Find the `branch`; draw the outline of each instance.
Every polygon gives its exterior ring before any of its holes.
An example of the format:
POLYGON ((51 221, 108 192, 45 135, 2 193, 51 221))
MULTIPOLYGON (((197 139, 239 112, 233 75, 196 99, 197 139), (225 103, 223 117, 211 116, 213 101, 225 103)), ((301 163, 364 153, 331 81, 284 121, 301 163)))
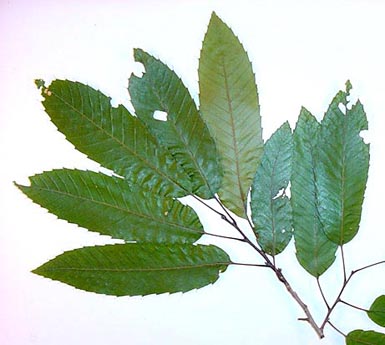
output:
MULTIPOLYGON (((366 269, 373 267, 377 265, 384 264, 385 260, 383 260, 363 267, 352 271, 347 279, 344 279, 344 282, 340 291, 337 297, 332 305, 329 309, 320 328, 323 331, 324 328, 327 323, 329 323, 329 318, 331 314, 339 302, 341 302, 345 304, 349 304, 343 301, 342 301, 341 297, 346 287, 350 281, 353 276, 357 273, 366 269)), ((355 306, 351 305, 350 306, 354 307, 355 306)))
POLYGON ((294 299, 297 302, 304 312, 306 316, 306 318, 302 318, 298 320, 307 321, 315 331, 320 339, 324 338, 323 328, 318 327, 318 326, 313 317, 308 307, 301 299, 295 291, 294 291, 289 283, 283 275, 280 269, 277 269, 276 274, 278 278, 285 286, 287 290, 294 299))

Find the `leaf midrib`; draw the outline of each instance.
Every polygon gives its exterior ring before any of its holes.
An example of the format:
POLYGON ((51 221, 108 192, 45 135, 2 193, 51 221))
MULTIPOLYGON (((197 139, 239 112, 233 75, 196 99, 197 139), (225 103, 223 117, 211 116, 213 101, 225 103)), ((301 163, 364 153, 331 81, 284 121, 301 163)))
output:
POLYGON ((33 186, 35 187, 27 187, 37 189, 41 191, 58 194, 77 199, 84 201, 88 201, 99 205, 116 209, 125 213, 139 217, 146 218, 152 221, 160 223, 167 225, 171 225, 176 228, 180 228, 181 230, 185 230, 191 232, 199 233, 204 234, 204 231, 200 231, 197 229, 184 226, 181 224, 172 222, 168 222, 161 218, 151 218, 150 215, 137 213, 120 207, 104 202, 81 196, 72 194, 71 193, 54 190, 47 188, 40 187, 33 186))
POLYGON ((245 199, 241 181, 240 178, 240 173, 239 152, 238 145, 236 139, 234 113, 232 105, 232 98, 229 91, 228 74, 226 67, 226 61, 224 54, 221 54, 222 65, 223 71, 223 75, 225 86, 226 96, 228 107, 228 113, 230 116, 232 136, 233 146, 234 151, 235 155, 235 159, 236 173, 240 196, 243 205, 245 199))
POLYGON ((221 262, 201 264, 193 265, 189 265, 173 267, 166 267, 144 268, 87 268, 65 267, 48 268, 44 268, 44 271, 74 271, 89 272, 93 272, 97 271, 104 272, 118 273, 125 272, 129 273, 134 272, 147 272, 170 271, 174 271, 185 270, 198 269, 208 267, 214 267, 228 265, 232 264, 232 261, 225 262, 221 262))

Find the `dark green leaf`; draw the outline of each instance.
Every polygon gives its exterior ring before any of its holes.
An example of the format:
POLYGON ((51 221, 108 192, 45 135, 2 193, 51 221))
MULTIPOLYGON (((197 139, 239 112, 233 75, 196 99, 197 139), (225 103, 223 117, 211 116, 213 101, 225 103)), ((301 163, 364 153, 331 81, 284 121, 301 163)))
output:
POLYGON ((127 182, 120 178, 108 176, 89 171, 69 170, 65 169, 48 172, 31 177, 31 186, 18 186, 23 192, 35 202, 49 210, 60 218, 79 225, 93 231, 127 241, 148 242, 194 242, 203 234, 203 228, 195 212, 189 206, 184 206, 179 202, 170 198, 155 196, 137 186, 129 186, 127 182))
POLYGON ((64 80, 54 80, 49 87, 42 87, 42 94, 44 98, 43 104, 52 121, 57 127, 76 148, 105 167, 145 188, 165 195, 180 196, 187 195, 191 189, 189 178, 177 164, 167 150, 163 149, 140 121, 134 117, 120 104, 117 108, 111 107, 110 98, 98 91, 81 83, 64 80))
POLYGON ((331 265, 334 262, 337 245, 329 240, 324 233, 318 210, 316 184, 315 172, 317 161, 318 138, 320 125, 312 114, 302 107, 302 109, 293 136, 294 145, 291 182, 291 196, 293 215, 294 234, 297 258, 300 264, 313 276, 318 277, 324 273, 331 265))
POLYGON ((166 146, 192 179, 194 193, 203 198, 212 198, 219 188, 221 177, 221 172, 217 161, 218 157, 214 141, 199 113, 194 102, 187 89, 175 73, 160 61, 139 49, 134 52, 135 60, 142 63, 145 68, 145 74, 140 78, 132 75, 130 79, 129 88, 131 99, 138 117, 147 124, 149 128, 160 142, 166 146), (154 118, 155 111, 162 111, 167 113, 167 119, 161 120, 154 118))
POLYGON ((34 273, 68 284, 83 290, 110 295, 127 296, 182 292, 200 288, 204 286, 215 282, 219 278, 219 273, 224 271, 231 262, 227 254, 218 247, 186 244, 139 244, 132 243, 114 245, 87 247, 66 252, 36 269, 34 273))
POLYGON ((385 327, 385 295, 381 295, 374 301, 369 310, 367 313, 370 319, 377 324, 381 326, 385 327))
POLYGON ((262 155, 263 145, 259 103, 257 90, 251 64, 243 47, 229 27, 224 24, 213 12, 204 40, 199 64, 200 107, 201 112, 216 142, 221 159, 224 173, 223 181, 218 194, 225 206, 239 216, 245 217, 245 207, 249 189, 262 155))
POLYGON ((286 121, 271 137, 266 143, 261 162, 257 170, 252 187, 251 196, 251 205, 252 217, 258 242, 264 251, 273 256, 278 254, 283 251, 289 242, 292 236, 292 212, 289 198, 285 194, 284 190, 288 187, 291 171, 292 143, 292 133, 289 125, 286 121))
POLYGON ((360 136, 360 132, 367 129, 367 119, 362 105, 359 101, 350 108, 346 107, 348 94, 340 91, 331 104, 321 124, 319 143, 319 160, 316 171, 319 211, 324 230, 329 239, 339 245, 343 245, 351 240, 358 231, 367 179, 369 163, 369 145, 365 144, 360 136))
POLYGON ((385 343, 385 334, 380 333, 373 331, 354 330, 347 335, 346 340, 346 344, 349 345, 384 345, 385 343))

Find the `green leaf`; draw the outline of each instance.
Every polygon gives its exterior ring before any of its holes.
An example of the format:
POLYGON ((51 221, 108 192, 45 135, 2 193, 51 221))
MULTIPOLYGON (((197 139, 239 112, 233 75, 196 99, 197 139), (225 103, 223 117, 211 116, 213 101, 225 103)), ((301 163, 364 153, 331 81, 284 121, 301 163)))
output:
POLYGON ((364 143, 360 136, 360 132, 367 129, 367 119, 362 105, 359 101, 350 108, 347 107, 348 92, 339 92, 331 104, 322 122, 319 140, 319 161, 316 172, 319 208, 320 217, 327 237, 338 245, 342 245, 350 241, 358 231, 367 179, 369 163, 369 145, 364 143))
POLYGON ((177 161, 184 169, 191 178, 193 185, 193 192, 204 199, 212 198, 217 191, 221 180, 221 171, 218 161, 218 156, 214 141, 210 134, 206 125, 202 119, 190 94, 182 82, 175 73, 163 63, 142 50, 135 49, 134 54, 135 60, 143 64, 145 68, 145 72, 141 78, 131 75, 129 83, 129 89, 131 100, 137 115, 148 127, 161 144, 168 148, 177 161), (160 120, 154 117, 155 111, 162 111, 167 113, 167 119, 160 120))
POLYGON ((204 286, 215 282, 219 278, 219 273, 224 271, 231 262, 227 254, 217 246, 209 246, 185 244, 139 244, 132 243, 126 244, 87 247, 66 252, 36 269, 33 272, 42 276, 63 282, 80 289, 103 294, 121 296, 128 295, 132 296, 141 295, 182 292, 200 288, 204 286))
MULTIPOLYGON (((176 162, 169 152, 161 147, 148 130, 137 118, 133 116, 120 104, 117 108, 111 107, 111 99, 100 92, 83 84, 66 80, 54 80, 49 87, 42 86, 42 94, 44 98, 43 104, 52 121, 57 127, 76 148, 103 166, 112 170, 119 175, 148 189, 164 195, 181 196, 188 194, 191 189, 189 178, 176 162)), ((37 84, 41 87, 41 81, 37 84)))
POLYGON ((377 324, 383 327, 385 327, 385 295, 381 295, 373 302, 368 312, 367 313, 370 319, 377 324))
POLYGON ((127 182, 120 178, 107 176, 96 172, 63 169, 43 173, 30 178, 31 186, 17 186, 32 200, 60 218, 79 225, 92 231, 96 231, 102 234, 127 241, 148 242, 195 242, 203 233, 203 228, 195 212, 189 206, 184 206, 179 202, 170 198, 153 195, 137 186, 129 186, 127 182))
POLYGON ((258 242, 263 250, 270 255, 275 256, 284 250, 292 237, 292 212, 289 198, 285 194, 285 190, 288 186, 291 172, 292 142, 292 134, 289 124, 286 122, 276 131, 266 143, 261 163, 257 170, 252 187, 251 196, 251 205, 252 217, 258 242))
POLYGON ((324 233, 318 209, 315 170, 317 164, 318 154, 317 154, 320 125, 312 114, 304 108, 302 108, 293 136, 294 147, 293 154, 291 184, 291 198, 293 213, 293 219, 294 235, 296 250, 296 255, 299 262, 309 273, 316 277, 320 276, 331 266, 335 259, 335 253, 337 249, 337 245, 329 240, 324 233))
POLYGON ((346 344, 349 345, 381 345, 385 344, 385 334, 380 333, 378 332, 372 331, 354 330, 347 335, 346 340, 346 344))
POLYGON ((203 43, 199 65, 200 107, 202 116, 206 122, 212 135, 214 136, 221 159, 224 175, 221 187, 218 193, 224 205, 239 216, 245 217, 246 203, 248 192, 263 152, 263 145, 259 102, 257 90, 251 64, 243 47, 229 27, 225 24, 213 12, 203 43))

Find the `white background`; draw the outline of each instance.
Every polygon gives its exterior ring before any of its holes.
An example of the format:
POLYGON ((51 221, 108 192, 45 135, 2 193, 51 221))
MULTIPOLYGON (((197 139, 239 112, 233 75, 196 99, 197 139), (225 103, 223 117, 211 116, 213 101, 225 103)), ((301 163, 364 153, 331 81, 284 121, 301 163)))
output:
MULTIPOLYGON (((271 344, 344 344, 343 338, 330 328, 326 329, 326 339, 319 341, 309 325, 296 319, 303 313, 269 271, 255 268, 230 267, 215 285, 185 294, 117 298, 89 293, 31 274, 31 270, 66 250, 111 241, 59 220, 28 200, 11 182, 28 183, 27 176, 59 167, 98 169, 97 165, 75 150, 54 127, 42 109, 40 95, 33 82, 36 77, 44 79, 67 78, 89 84, 112 97, 114 103, 122 103, 131 109, 126 88, 128 76, 139 68, 133 61, 132 48, 141 47, 165 61, 182 77, 196 100, 198 92, 197 70, 200 47, 212 9, 240 36, 252 62, 260 95, 265 140, 287 118, 293 127, 302 104, 320 118, 334 94, 350 79, 367 112, 370 128, 365 139, 371 142, 371 165, 360 233, 346 248, 348 271, 385 259, 384 201, 385 93, 384 2, 378 0, 352 1, 202 1, 11 1, 0 0, 0 244, 0 343, 5 345, 134 344, 192 344, 196 345, 271 344)), ((314 282, 295 261, 292 242, 286 252, 277 258, 286 275, 320 321, 325 313, 314 282)), ((379 266, 356 275, 343 298, 362 307, 368 307, 374 298, 385 291, 385 266, 379 266)), ((355 328, 377 329, 362 312, 341 306, 332 315, 333 322, 346 333, 355 328)), ((337 264, 320 279, 329 299, 333 300, 341 283, 341 264, 337 264)), ((228 241, 217 242, 237 260, 257 262, 257 256, 240 246, 232 247, 228 241)), ((214 232, 227 231, 218 219, 203 212, 201 221, 214 232)))

